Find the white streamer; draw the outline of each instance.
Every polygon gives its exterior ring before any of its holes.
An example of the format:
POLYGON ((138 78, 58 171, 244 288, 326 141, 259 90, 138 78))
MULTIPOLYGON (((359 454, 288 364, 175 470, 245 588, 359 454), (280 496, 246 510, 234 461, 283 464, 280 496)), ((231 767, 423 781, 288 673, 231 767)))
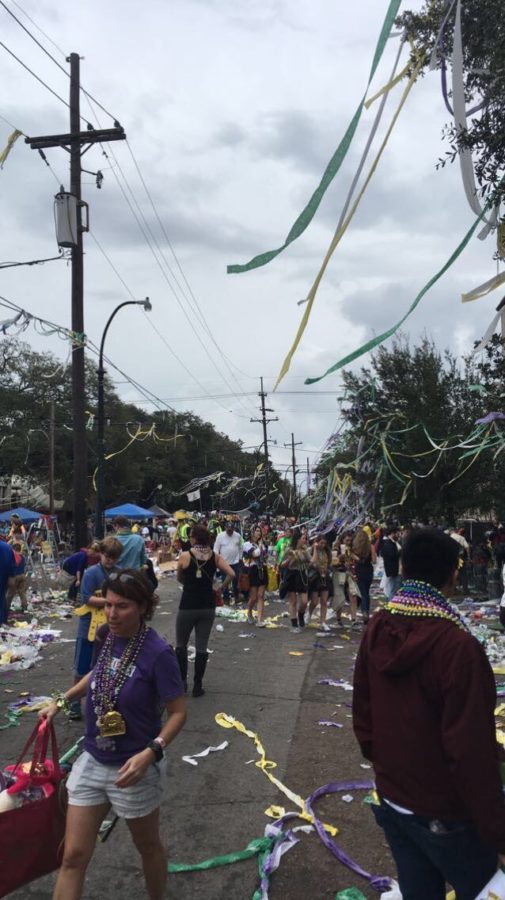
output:
POLYGON ((485 333, 482 339, 471 355, 473 356, 477 354, 482 351, 489 341, 494 333, 497 327, 499 321, 501 317, 501 310, 494 317, 488 328, 485 333))
POLYGON ((229 745, 228 741, 224 741, 223 743, 218 746, 210 746, 201 752, 196 754, 183 756, 182 760, 192 765, 197 766, 198 764, 197 759, 208 756, 212 752, 217 752, 226 749, 229 745))
MULTIPOLYGON (((457 0, 454 30, 452 66, 452 79, 454 118, 458 135, 467 130, 467 121, 464 78, 463 73, 463 50, 461 16, 461 0, 457 0)), ((460 165, 465 193, 470 206, 477 216, 483 212, 477 196, 471 149, 460 147, 459 152, 460 165)), ((489 219, 484 218, 486 225, 478 235, 479 240, 484 240, 496 225, 498 214, 498 207, 494 207, 489 219)))

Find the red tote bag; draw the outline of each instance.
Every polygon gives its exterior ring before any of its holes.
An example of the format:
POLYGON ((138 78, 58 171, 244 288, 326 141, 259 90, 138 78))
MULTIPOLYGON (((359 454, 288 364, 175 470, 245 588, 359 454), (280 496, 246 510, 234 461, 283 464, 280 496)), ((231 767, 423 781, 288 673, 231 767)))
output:
MULTIPOLYGON (((0 813, 0 843, 2 859, 0 870, 0 898, 34 880, 55 870, 61 865, 65 827, 66 799, 64 784, 64 775, 59 766, 56 739, 53 725, 43 721, 33 731, 15 767, 8 767, 8 771, 17 775, 22 788, 50 783, 53 789, 51 795, 28 803, 15 809, 0 813), (33 743, 31 765, 21 765, 33 743), (46 759, 49 741, 51 745, 51 759, 46 759)), ((15 797, 17 783, 9 792, 15 797)))

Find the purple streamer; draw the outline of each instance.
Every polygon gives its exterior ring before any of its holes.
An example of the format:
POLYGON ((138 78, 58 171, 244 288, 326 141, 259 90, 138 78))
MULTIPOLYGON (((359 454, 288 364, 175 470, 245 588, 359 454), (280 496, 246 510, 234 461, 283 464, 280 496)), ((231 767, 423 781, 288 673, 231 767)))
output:
MULTIPOLYGON (((317 833, 324 844, 341 863, 368 881, 373 889, 380 893, 384 892, 390 889, 392 885, 392 878, 372 875, 365 870, 350 858, 325 831, 323 823, 318 819, 311 805, 318 799, 330 793, 345 792, 356 790, 370 790, 375 788, 374 781, 368 781, 331 782, 317 789, 305 800, 305 809, 313 818, 313 823, 317 833)), ((293 812, 287 814, 274 823, 282 829, 287 821, 299 818, 299 813, 293 812)))
POLYGON ((505 413, 493 411, 488 413, 487 415, 475 421, 475 424, 482 424, 486 425, 491 423, 496 420, 505 420, 505 413))
POLYGON ((368 881, 371 887, 378 892, 387 891, 391 886, 391 878, 372 875, 365 870, 347 855, 327 833, 322 822, 318 819, 312 808, 313 803, 318 799, 330 793, 345 792, 356 790, 368 790, 374 788, 374 783, 370 781, 352 781, 340 783, 332 782, 317 789, 305 800, 306 811, 313 816, 314 826, 322 842, 341 863, 368 881))

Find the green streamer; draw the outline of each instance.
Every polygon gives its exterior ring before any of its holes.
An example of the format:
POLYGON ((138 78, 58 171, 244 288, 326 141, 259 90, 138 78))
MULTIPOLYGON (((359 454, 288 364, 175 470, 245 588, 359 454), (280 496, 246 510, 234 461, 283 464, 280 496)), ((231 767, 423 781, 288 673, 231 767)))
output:
POLYGON ((293 225, 284 243, 280 248, 259 254, 247 263, 227 266, 227 274, 239 274, 265 265, 276 257, 304 232, 312 220, 327 189, 330 185, 341 166, 346 156, 358 126, 364 106, 368 90, 382 56, 402 0, 391 0, 378 40, 366 89, 362 99, 341 141, 327 167, 317 188, 306 206, 293 225))
POLYGON ((362 892, 358 888, 352 887, 339 892, 335 895, 335 900, 366 900, 366 898, 362 892))
POLYGON ((20 713, 11 710, 3 716, 7 719, 7 724, 0 725, 0 730, 4 730, 8 728, 20 725, 20 713))
POLYGON ((80 744, 82 743, 83 739, 82 736, 70 749, 63 754, 59 761, 60 765, 63 765, 69 761, 75 754, 79 752, 80 748, 80 744))
POLYGON ((168 866, 168 873, 176 873, 206 870, 240 862, 254 857, 260 854, 269 853, 273 842, 273 838, 267 837, 253 839, 244 850, 220 856, 213 857, 196 864, 170 863, 168 866))
POLYGON ((368 341, 329 368, 321 376, 305 379, 305 384, 314 384, 352 362, 369 351, 374 349, 394 334, 401 326, 415 309, 425 295, 459 257, 470 241, 486 212, 492 204, 488 202, 463 239, 445 264, 429 281, 418 294, 402 318, 393 326, 378 336, 368 341))

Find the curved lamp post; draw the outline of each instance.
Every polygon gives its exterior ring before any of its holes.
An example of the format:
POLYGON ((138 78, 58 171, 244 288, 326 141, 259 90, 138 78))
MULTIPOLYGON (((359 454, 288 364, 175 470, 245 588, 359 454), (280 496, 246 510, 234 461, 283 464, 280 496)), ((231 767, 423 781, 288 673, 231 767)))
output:
POLYGON ((105 340, 112 321, 121 308, 131 305, 138 305, 143 307, 145 311, 152 311, 152 306, 148 297, 141 301, 126 301, 118 305, 110 315, 102 335, 99 354, 98 381, 97 426, 97 440, 96 511, 95 534, 98 539, 102 539, 104 535, 104 521, 103 517, 104 507, 104 472, 105 450, 104 427, 105 423, 104 408, 104 383, 105 371, 103 363, 103 357, 105 340))

